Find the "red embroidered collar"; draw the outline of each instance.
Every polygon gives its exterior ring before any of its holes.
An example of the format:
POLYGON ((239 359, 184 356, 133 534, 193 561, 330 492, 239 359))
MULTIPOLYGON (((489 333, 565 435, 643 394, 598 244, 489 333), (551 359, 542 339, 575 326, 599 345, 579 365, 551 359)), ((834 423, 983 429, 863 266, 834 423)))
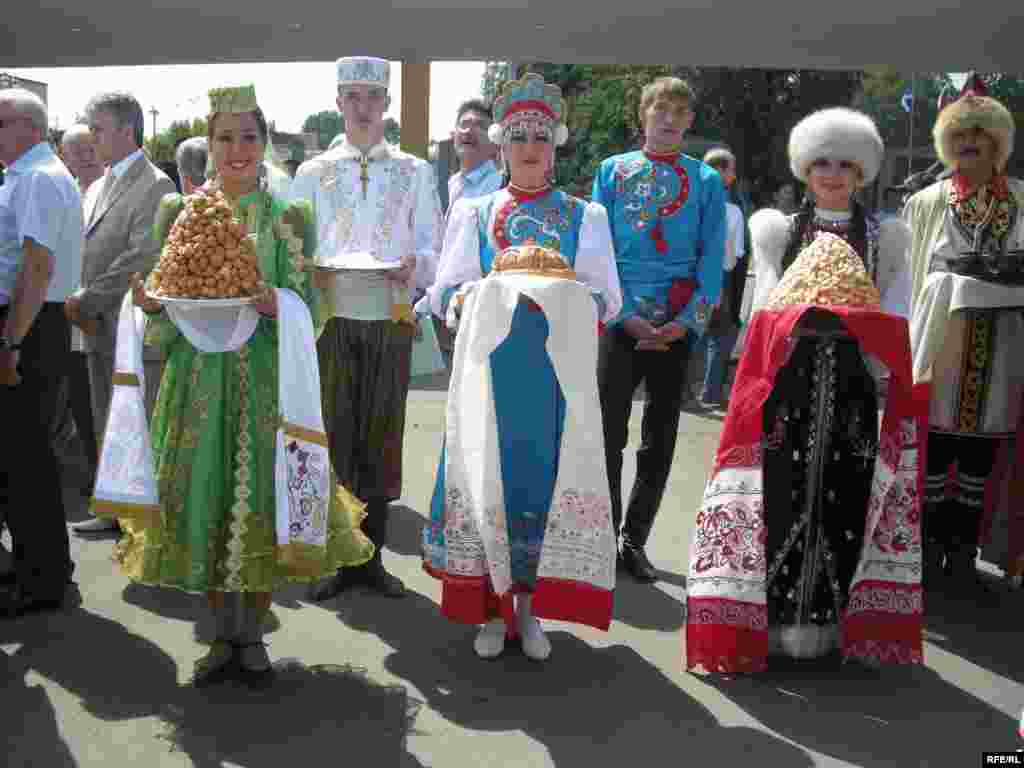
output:
POLYGON ((644 149, 643 153, 648 160, 662 162, 672 164, 677 160, 680 153, 678 150, 666 153, 659 153, 644 149))
POLYGON ((551 192, 552 188, 550 185, 545 185, 539 188, 531 189, 521 188, 509 182, 507 189, 511 196, 520 202, 530 201, 542 197, 551 192))
POLYGON ((969 181, 961 174, 957 173, 951 178, 952 186, 951 202, 955 205, 960 204, 976 196, 983 187, 987 187, 993 198, 997 200, 1004 200, 1009 197, 1008 176, 1004 173, 995 175, 985 184, 972 188, 969 181))

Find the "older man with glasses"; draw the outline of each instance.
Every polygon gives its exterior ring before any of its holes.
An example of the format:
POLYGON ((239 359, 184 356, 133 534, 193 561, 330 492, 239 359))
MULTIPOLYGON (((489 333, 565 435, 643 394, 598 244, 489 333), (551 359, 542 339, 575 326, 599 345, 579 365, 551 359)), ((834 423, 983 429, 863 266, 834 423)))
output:
POLYGON ((12 537, 15 567, 5 591, 0 594, 0 615, 17 616, 30 611, 56 609, 63 603, 67 584, 73 571, 57 467, 49 432, 69 347, 69 329, 61 306, 63 286, 53 280, 56 274, 73 272, 81 257, 82 203, 76 183, 47 142, 47 108, 37 96, 23 89, 0 90, 0 161, 6 168, 5 184, 0 188, 0 413, 4 421, 4 439, 0 441, 0 514, 5 518, 12 537))

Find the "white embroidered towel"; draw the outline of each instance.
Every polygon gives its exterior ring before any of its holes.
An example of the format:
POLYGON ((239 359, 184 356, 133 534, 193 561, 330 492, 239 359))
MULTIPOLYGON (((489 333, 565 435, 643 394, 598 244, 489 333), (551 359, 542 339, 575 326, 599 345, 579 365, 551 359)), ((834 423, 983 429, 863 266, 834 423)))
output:
POLYGON ((142 354, 145 317, 141 310, 133 305, 130 291, 123 300, 119 318, 115 354, 112 396, 99 464, 92 508, 96 516, 126 518, 159 516, 159 502, 150 435, 144 403, 145 382, 142 354))
POLYGON ((571 579, 609 590, 615 586, 615 544, 611 529, 610 498, 604 457, 602 420, 596 384, 597 312, 589 287, 578 283, 526 275, 490 276, 466 297, 459 333, 456 338, 455 365, 450 386, 447 413, 447 441, 446 486, 463 491, 484 547, 487 571, 496 594, 503 595, 512 586, 511 567, 489 356, 508 335, 520 295, 527 295, 543 309, 550 328, 546 348, 567 403, 559 464, 538 571, 538 578, 571 579))
POLYGON ((312 319, 306 304, 290 289, 277 289, 277 310, 280 425, 276 437, 275 467, 276 529, 280 560, 300 569, 303 562, 316 563, 321 562, 327 539, 327 519, 331 489, 331 471, 321 404, 319 370, 312 319))

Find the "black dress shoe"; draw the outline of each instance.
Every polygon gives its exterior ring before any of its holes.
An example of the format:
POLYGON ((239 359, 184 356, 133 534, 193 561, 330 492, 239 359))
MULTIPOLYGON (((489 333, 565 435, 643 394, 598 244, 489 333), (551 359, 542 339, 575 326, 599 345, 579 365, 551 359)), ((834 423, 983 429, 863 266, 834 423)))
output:
POLYGON ((356 571, 361 571, 361 568, 342 568, 335 574, 314 585, 310 592, 310 598, 316 602, 325 602, 359 583, 363 583, 362 573, 352 573, 356 571))
POLYGON ((646 583, 654 583, 657 579, 657 575, 656 571, 644 552, 643 548, 626 545, 624 545, 622 551, 622 558, 623 564, 628 572, 638 581, 646 583))
POLYGON ((397 577, 387 572, 379 561, 371 561, 367 569, 365 581, 366 586, 386 597, 401 598, 406 596, 406 591, 403 582, 397 577))

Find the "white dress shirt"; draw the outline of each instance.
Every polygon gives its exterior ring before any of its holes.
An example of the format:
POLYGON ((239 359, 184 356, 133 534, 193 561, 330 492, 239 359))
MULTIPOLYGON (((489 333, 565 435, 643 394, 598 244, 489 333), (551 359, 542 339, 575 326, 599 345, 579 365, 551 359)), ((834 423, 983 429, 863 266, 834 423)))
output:
POLYGON ((63 302, 73 291, 80 279, 83 232, 83 218, 81 197, 74 179, 47 143, 41 142, 22 155, 7 169, 4 184, 0 189, 0 306, 10 303, 23 259, 24 239, 30 238, 50 252, 53 272, 46 295, 47 302, 63 302))

